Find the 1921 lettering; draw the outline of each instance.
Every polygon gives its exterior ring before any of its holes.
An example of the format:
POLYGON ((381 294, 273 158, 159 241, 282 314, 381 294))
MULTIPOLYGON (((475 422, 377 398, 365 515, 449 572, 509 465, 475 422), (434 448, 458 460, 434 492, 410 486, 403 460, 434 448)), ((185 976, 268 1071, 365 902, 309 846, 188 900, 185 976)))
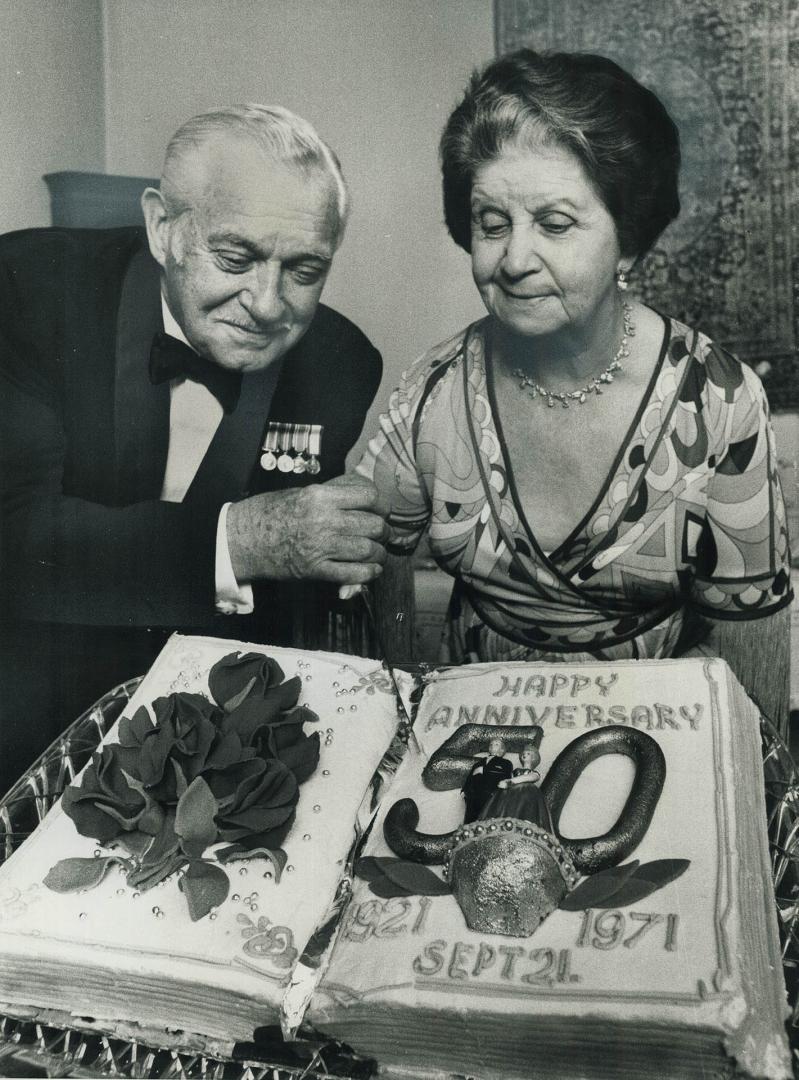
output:
POLYGON ((373 937, 378 938, 389 937, 408 932, 419 935, 423 930, 432 901, 428 897, 422 896, 417 898, 395 897, 385 900, 374 898, 355 905, 350 910, 343 933, 344 937, 354 942, 364 942, 373 937))

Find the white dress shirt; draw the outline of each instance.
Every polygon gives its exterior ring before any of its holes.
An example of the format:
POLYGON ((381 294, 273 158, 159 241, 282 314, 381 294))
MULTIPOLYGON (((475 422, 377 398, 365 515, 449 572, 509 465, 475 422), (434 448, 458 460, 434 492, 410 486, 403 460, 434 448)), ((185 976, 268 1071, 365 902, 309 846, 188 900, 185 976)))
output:
MULTIPOLYGON (((160 500, 171 502, 182 502, 196 474, 223 417, 223 408, 217 399, 204 385, 184 378, 170 380, 170 412, 168 453, 160 500)), ((250 614, 254 608, 252 587, 248 584, 239 585, 232 567, 227 538, 227 516, 230 503, 225 503, 221 509, 217 523, 215 566, 215 604, 217 611, 226 614, 250 614)), ((165 332, 188 345, 188 341, 170 311, 162 295, 162 313, 165 332)))

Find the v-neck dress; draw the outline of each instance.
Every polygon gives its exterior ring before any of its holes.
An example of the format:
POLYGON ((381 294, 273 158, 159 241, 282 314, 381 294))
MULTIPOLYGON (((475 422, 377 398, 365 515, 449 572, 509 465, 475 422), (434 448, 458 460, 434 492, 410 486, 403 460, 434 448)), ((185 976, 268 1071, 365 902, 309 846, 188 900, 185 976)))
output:
POLYGON ((449 613, 449 661, 523 659, 562 660, 663 657, 673 654, 687 606, 715 619, 754 619, 771 614, 791 602, 788 537, 765 392, 755 373, 702 334, 672 320, 665 320, 663 346, 652 378, 604 484, 589 511, 564 542, 546 555, 518 501, 513 475, 535 467, 534 438, 528 460, 509 461, 492 389, 489 320, 484 319, 422 356, 405 374, 359 467, 390 503, 390 551, 410 554, 427 529, 432 556, 456 581, 449 613))

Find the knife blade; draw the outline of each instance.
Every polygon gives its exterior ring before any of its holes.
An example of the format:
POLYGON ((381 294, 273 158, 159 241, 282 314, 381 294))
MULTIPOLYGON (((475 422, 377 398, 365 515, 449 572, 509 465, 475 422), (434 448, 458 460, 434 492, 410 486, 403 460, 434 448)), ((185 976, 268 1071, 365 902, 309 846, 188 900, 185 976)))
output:
POLYGON ((400 735, 405 742, 411 739, 416 740, 412 728, 412 720, 404 701, 394 669, 388 659, 388 655, 383 636, 377 621, 368 588, 364 585, 359 592, 366 615, 368 625, 380 655, 377 657, 387 672, 392 683, 400 714, 400 735))

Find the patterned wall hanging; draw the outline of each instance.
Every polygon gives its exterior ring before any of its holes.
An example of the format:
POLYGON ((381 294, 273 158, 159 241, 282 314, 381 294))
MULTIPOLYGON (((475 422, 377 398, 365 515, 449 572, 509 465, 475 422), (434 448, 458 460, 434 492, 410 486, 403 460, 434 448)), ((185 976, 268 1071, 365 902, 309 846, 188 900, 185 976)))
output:
POLYGON ((633 286, 643 301, 710 334, 756 367, 764 380, 773 408, 799 408, 799 19, 798 0, 495 0, 496 45, 498 54, 526 45, 540 50, 595 51, 615 60, 659 94, 679 126, 683 148, 681 184, 682 212, 635 272, 633 286))

